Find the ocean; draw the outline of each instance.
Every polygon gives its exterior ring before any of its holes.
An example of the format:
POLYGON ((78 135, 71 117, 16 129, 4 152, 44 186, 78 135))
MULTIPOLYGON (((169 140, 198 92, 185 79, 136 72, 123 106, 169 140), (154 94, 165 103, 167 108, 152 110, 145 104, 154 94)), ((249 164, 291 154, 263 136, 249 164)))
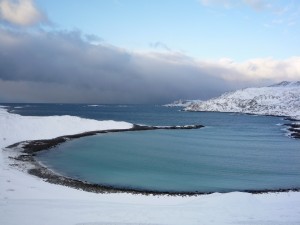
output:
POLYGON ((186 125, 201 124, 206 127, 195 130, 162 130, 100 134, 66 142, 51 150, 41 152, 36 156, 39 161, 56 172, 65 176, 92 183, 122 188, 161 192, 220 192, 274 190, 300 188, 300 141, 288 137, 284 124, 288 122, 279 117, 249 115, 233 113, 201 112, 183 112, 179 107, 171 108, 155 105, 97 105, 75 104, 1 104, 8 105, 11 112, 27 116, 71 115, 91 119, 124 121, 139 124, 160 126, 165 125, 186 125))

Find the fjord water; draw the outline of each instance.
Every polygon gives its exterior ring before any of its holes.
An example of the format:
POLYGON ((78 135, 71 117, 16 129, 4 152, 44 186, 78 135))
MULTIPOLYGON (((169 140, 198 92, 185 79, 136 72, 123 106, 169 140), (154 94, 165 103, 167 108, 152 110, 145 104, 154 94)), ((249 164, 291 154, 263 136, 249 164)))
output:
POLYGON ((95 107, 88 107, 84 105, 63 105, 57 106, 37 105, 26 108, 15 108, 18 106, 11 106, 13 110, 18 110, 19 114, 33 115, 52 115, 69 114, 89 118, 123 120, 134 123, 153 125, 171 125, 202 124, 207 127, 197 130, 163 130, 104 134, 82 138, 66 142, 52 150, 40 152, 37 156, 38 160, 60 174, 92 183, 127 188, 156 191, 185 192, 221 192, 251 190, 270 190, 300 188, 300 141, 289 138, 280 124, 285 123, 282 118, 274 117, 245 115, 241 114, 204 112, 192 113, 179 111, 179 108, 169 108, 157 106, 126 105, 128 106, 106 105, 95 107))

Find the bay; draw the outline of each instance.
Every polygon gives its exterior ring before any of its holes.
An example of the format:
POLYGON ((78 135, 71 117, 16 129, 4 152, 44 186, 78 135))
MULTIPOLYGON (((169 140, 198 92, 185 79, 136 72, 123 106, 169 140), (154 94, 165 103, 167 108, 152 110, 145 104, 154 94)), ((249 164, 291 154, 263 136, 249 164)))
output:
MULTIPOLYGON (((168 108, 159 106, 127 105, 105 105, 101 106, 69 105, 66 107, 75 115, 87 118, 102 119, 111 116, 115 120, 122 120, 134 123, 152 125, 175 125, 202 124, 206 127, 198 130, 162 130, 103 134, 95 136, 81 138, 67 142, 50 151, 45 151, 38 154, 37 159, 55 171, 65 176, 89 182, 121 188, 128 188, 153 191, 188 192, 224 192, 235 191, 291 189, 300 187, 300 141, 288 137, 281 124, 285 123, 281 117, 257 116, 231 113, 201 112, 193 113, 183 112, 178 108, 168 108), (74 108, 82 109, 74 112, 74 108)), ((58 106, 55 110, 60 111, 58 106)))

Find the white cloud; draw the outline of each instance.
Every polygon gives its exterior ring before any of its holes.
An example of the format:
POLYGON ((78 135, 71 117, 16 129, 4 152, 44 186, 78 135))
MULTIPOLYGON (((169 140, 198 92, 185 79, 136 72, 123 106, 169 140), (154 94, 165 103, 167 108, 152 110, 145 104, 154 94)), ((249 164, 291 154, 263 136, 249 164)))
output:
POLYGON ((238 63, 232 60, 228 59, 222 59, 217 62, 211 62, 206 65, 212 68, 218 67, 222 69, 223 73, 221 75, 224 79, 234 81, 252 82, 256 80, 260 82, 263 81, 267 81, 275 83, 284 80, 291 80, 295 81, 300 80, 300 57, 291 57, 284 60, 278 60, 271 58, 261 58, 253 59, 238 63))
POLYGON ((33 1, 34 0, 0 0, 0 19, 15 25, 24 26, 30 26, 38 23, 44 20, 45 16, 38 10, 33 1))

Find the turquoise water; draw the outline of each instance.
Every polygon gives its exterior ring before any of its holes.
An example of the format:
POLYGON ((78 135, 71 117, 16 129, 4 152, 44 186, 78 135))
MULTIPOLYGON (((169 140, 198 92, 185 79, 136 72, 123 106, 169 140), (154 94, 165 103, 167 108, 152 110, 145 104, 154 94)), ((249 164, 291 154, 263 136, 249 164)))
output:
POLYGON ((300 188, 300 141, 292 139, 286 136, 281 124, 287 122, 277 117, 255 116, 225 113, 210 113, 206 112, 192 113, 181 112, 176 109, 167 109, 163 108, 151 114, 154 119, 147 121, 141 121, 147 124, 161 125, 166 124, 202 124, 207 127, 197 130, 163 130, 115 133, 86 137, 67 142, 51 150, 39 153, 37 157, 41 162, 62 175, 94 183, 122 188, 129 188, 156 191, 185 192, 222 192, 252 190, 268 190, 300 188), (166 119, 162 122, 154 120, 160 116, 166 119))

